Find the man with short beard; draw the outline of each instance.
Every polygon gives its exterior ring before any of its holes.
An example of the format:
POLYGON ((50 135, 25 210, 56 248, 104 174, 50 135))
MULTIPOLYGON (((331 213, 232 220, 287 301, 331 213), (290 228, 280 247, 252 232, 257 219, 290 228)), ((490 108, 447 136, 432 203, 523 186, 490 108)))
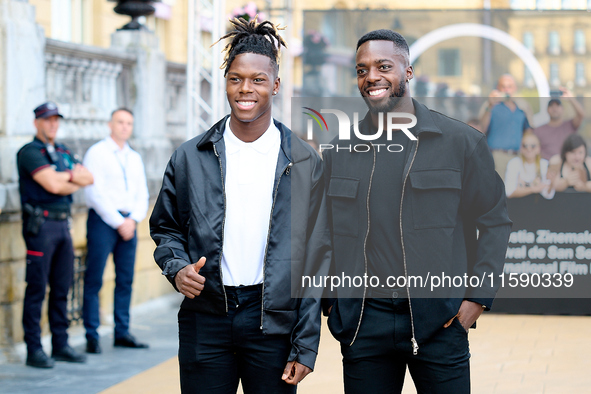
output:
POLYGON ((379 278, 381 285, 367 285, 360 290, 339 288, 335 300, 327 300, 325 307, 331 332, 342 344, 345 393, 401 393, 407 365, 419 393, 466 393, 470 392, 468 332, 483 311, 491 307, 498 285, 489 283, 477 288, 449 286, 435 291, 412 284, 411 277, 428 280, 431 274, 452 277, 498 275, 502 270, 511 223, 508 217, 503 183, 497 174, 484 135, 463 123, 430 110, 410 97, 409 82, 414 77, 407 43, 401 35, 389 30, 377 30, 364 35, 357 44, 356 69, 359 89, 370 110, 358 127, 366 142, 355 136, 345 143, 366 143, 370 148, 365 152, 339 148, 338 136, 331 144, 338 148, 324 151, 327 203, 332 232, 334 264, 333 273, 339 276, 379 278), (401 124, 416 116, 416 126, 407 128, 411 135, 395 130, 368 143, 367 137, 374 135, 381 122, 385 128, 386 112, 404 113, 396 123, 401 124), (383 143, 399 145, 398 149, 377 149, 383 143))

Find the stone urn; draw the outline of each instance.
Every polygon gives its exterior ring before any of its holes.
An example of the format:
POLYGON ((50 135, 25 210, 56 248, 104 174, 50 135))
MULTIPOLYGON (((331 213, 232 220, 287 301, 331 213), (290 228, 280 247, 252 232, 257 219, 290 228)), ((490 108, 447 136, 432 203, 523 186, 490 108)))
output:
POLYGON ((114 8, 115 12, 122 15, 128 15, 133 19, 118 30, 136 30, 147 29, 144 25, 139 22, 138 18, 141 16, 146 16, 151 15, 155 12, 155 8, 150 4, 155 1, 149 0, 108 0, 110 1, 114 1, 118 4, 114 8))

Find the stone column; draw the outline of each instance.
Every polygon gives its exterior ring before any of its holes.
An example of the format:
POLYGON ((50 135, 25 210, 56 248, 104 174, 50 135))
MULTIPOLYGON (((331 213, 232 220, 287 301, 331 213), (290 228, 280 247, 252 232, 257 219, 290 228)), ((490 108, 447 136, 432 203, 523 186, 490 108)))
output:
MULTIPOLYGON (((45 100, 45 68, 44 53, 45 41, 43 29, 35 23, 35 8, 26 2, 11 0, 0 0, 0 66, 0 184, 5 184, 10 194, 14 188, 13 182, 17 182, 18 178, 16 171, 15 155, 18 148, 30 139, 35 132, 33 124, 33 109, 45 100)), ((0 208, 4 210, 19 210, 18 198, 16 204, 12 195, 5 196, 6 204, 0 208)))
POLYGON ((0 0, 0 79, 0 208, 3 212, 0 216, 0 363, 5 359, 16 361, 13 343, 22 341, 22 327, 20 321, 22 314, 22 301, 24 294, 25 248, 21 233, 20 212, 20 196, 18 190, 18 176, 16 166, 16 153, 20 147, 31 140, 35 132, 33 124, 33 109, 45 100, 45 66, 44 55, 45 41, 43 29, 35 23, 35 8, 25 1, 0 0))
POLYGON ((134 133, 131 144, 143 157, 150 190, 150 194, 153 199, 159 188, 164 170, 172 151, 172 146, 166 135, 166 61, 165 56, 159 49, 158 39, 154 33, 146 30, 122 30, 112 34, 112 48, 125 51, 135 55, 137 60, 135 65, 132 69, 133 86, 130 99, 134 116, 134 133))

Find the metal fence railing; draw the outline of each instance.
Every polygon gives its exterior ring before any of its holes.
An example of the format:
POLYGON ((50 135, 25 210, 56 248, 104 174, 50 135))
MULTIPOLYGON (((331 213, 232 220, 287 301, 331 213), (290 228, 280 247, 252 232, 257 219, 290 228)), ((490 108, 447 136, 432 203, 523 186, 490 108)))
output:
POLYGON ((71 323, 82 322, 83 293, 84 283, 84 277, 86 269, 86 252, 75 256, 74 261, 74 271, 72 287, 71 287, 68 298, 68 316, 71 323))

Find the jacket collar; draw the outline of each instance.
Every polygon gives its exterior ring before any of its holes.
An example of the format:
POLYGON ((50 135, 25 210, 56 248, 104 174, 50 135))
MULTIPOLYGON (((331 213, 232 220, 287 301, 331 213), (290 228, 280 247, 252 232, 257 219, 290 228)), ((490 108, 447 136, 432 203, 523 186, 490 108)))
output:
POLYGON ((420 103, 413 98, 412 100, 415 110, 415 115, 417 119, 417 124, 410 131, 416 136, 424 132, 429 133, 442 134, 442 131, 434 121, 432 117, 431 112, 424 104, 420 103))
MULTIPOLYGON (((306 151, 303 155, 298 152, 293 152, 294 156, 292 159, 291 138, 297 138, 287 127, 277 120, 273 119, 274 124, 280 132, 281 136, 281 149, 288 161, 294 163, 307 159, 311 155, 306 151)), ((213 149, 213 145, 218 143, 222 139, 226 125, 226 122, 230 115, 227 115, 219 121, 207 131, 197 143, 197 150, 213 149)))
POLYGON ((201 138, 197 143, 197 149, 200 150, 209 149, 213 149, 213 145, 222 139, 225 128, 226 121, 230 117, 227 115, 219 121, 208 130, 201 138))

